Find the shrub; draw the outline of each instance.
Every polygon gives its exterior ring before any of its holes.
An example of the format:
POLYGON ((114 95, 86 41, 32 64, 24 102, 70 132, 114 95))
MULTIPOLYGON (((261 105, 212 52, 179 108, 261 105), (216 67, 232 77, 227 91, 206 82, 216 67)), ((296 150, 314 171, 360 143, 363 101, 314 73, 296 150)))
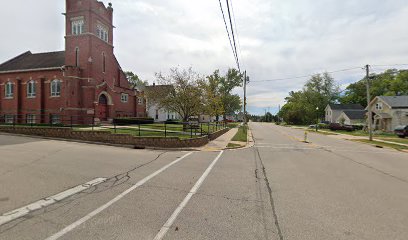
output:
POLYGON ((114 124, 119 125, 131 125, 148 124, 152 124, 154 123, 154 119, 152 118, 114 118, 113 121, 114 124))
POLYGON ((164 122, 167 124, 180 124, 182 123, 178 120, 173 119, 169 119, 164 122))

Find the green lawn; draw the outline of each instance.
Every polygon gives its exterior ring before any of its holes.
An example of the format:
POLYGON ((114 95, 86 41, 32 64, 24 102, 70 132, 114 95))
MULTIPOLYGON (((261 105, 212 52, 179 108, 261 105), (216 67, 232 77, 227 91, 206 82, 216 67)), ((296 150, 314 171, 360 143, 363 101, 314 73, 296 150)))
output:
POLYGON ((399 143, 408 144, 408 139, 406 138, 402 139, 404 138, 400 138, 396 137, 398 138, 384 137, 378 137, 376 138, 382 140, 386 141, 390 141, 399 143))
POLYGON ((247 131, 248 127, 246 126, 243 126, 239 127, 237 134, 232 138, 232 142, 233 141, 247 142, 247 131))
POLYGON ((363 140, 354 140, 354 141, 366 143, 374 146, 385 147, 387 147, 395 149, 400 151, 404 150, 408 150, 408 147, 403 146, 399 145, 392 144, 375 141, 363 140))
POLYGON ((227 126, 229 128, 234 128, 238 127, 241 123, 228 123, 227 126))
MULTIPOLYGON (((134 136, 149 137, 177 137, 181 139, 184 139, 191 138, 191 136, 190 132, 184 134, 176 132, 177 133, 167 132, 166 136, 164 131, 157 131, 141 130, 139 136, 139 132, 138 128, 117 128, 116 130, 116 134, 129 134, 134 136)), ((200 137, 200 132, 201 131, 197 130, 197 135, 195 135, 195 131, 193 131, 193 133, 192 137, 195 138, 200 137)), ((115 129, 108 129, 111 133, 115 133, 115 129)))
POLYGON ((231 143, 230 142, 227 146, 227 148, 233 149, 238 148, 242 147, 240 146, 242 145, 231 143))

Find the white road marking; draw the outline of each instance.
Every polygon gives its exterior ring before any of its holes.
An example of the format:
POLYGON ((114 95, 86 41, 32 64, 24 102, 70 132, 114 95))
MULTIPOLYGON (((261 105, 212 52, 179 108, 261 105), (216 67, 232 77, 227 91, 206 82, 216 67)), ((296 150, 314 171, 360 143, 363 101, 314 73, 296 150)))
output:
POLYGON ((104 178, 98 178, 91 181, 73 188, 50 197, 48 197, 28 205, 14 210, 4 214, 0 216, 0 226, 15 220, 24 216, 34 211, 44 208, 74 195, 104 182, 108 179, 104 178))
POLYGON ((143 185, 150 180, 170 167, 181 161, 193 153, 191 152, 190 152, 178 159, 168 164, 155 172, 144 178, 138 182, 130 188, 124 191, 124 192, 117 196, 113 199, 100 207, 96 209, 87 215, 66 227, 57 233, 47 238, 46 240, 56 240, 73 230, 77 227, 89 220, 115 203, 120 200, 134 190, 139 187, 143 185))
POLYGON ((153 240, 159 240, 163 239, 163 238, 171 227, 174 222, 180 213, 184 208, 187 204, 194 194, 196 194, 198 190, 213 168, 217 162, 220 158, 224 151, 221 151, 219 154, 213 161, 200 178, 193 187, 185 198, 176 209, 167 221, 163 226, 160 231, 153 240))

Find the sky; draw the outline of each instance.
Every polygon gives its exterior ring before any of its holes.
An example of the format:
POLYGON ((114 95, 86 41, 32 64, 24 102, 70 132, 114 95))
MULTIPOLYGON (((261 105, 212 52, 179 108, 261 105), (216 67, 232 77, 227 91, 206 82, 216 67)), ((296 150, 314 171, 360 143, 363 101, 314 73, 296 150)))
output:
MULTIPOLYGON (((242 70, 247 70, 251 81, 248 86, 248 111, 252 114, 263 114, 265 110, 276 112, 279 105, 283 105, 288 92, 301 89, 308 78, 292 78, 321 72, 355 68, 349 71, 335 73, 331 74, 342 88, 362 78, 366 72, 362 69, 365 64, 373 65, 372 72, 381 72, 395 64, 408 64, 408 5, 405 0, 252 0, 231 0, 234 11, 237 34, 238 52, 242 70), (275 81, 284 78, 290 79, 275 81)), ((205 76, 217 69, 224 73, 229 69, 236 66, 225 28, 218 0, 103 0, 105 4, 112 2, 114 10, 114 37, 115 53, 123 69, 131 71, 153 84, 156 72, 167 73, 171 67, 187 68, 191 67, 197 72, 205 76)), ((64 50, 64 24, 65 0, 14 0, 2 4, 0 15, 2 34, 0 49, 0 63, 28 50, 34 53, 64 50)), ((243 89, 236 89, 235 92, 242 95, 243 89)), ((224 11, 227 11, 225 1, 222 0, 224 11)))

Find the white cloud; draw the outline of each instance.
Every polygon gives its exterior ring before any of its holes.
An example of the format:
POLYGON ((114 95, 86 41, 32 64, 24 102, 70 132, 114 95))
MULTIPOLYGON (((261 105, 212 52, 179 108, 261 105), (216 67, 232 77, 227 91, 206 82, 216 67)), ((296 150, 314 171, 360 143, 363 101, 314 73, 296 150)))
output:
MULTIPOLYGON (((408 35, 408 7, 405 0, 392 0, 388 1, 376 0, 285 0, 251 1, 233 0, 234 7, 242 55, 243 68, 247 69, 252 81, 248 87, 249 107, 255 111, 260 111, 266 107, 276 108, 280 104, 284 104, 284 98, 290 90, 299 90, 307 79, 297 79, 273 82, 258 82, 254 81, 296 76, 369 64, 383 64, 406 63, 408 35)), ((115 17, 115 52, 124 69, 132 70, 145 79, 153 81, 155 72, 165 71, 174 66, 187 67, 191 66, 202 74, 209 74, 218 68, 224 71, 229 67, 234 67, 234 61, 220 11, 218 1, 158 0, 112 0, 115 17)), ((32 1, 14 0, 2 5, 0 12, 0 21, 4 23, 2 30, 4 35, 0 49, 0 63, 27 50, 35 52, 61 50, 64 46, 64 18, 61 14, 64 10, 64 1, 46 0, 32 1)), ((349 72, 334 74, 335 79, 343 86, 364 76, 364 70, 354 70, 349 72)))

